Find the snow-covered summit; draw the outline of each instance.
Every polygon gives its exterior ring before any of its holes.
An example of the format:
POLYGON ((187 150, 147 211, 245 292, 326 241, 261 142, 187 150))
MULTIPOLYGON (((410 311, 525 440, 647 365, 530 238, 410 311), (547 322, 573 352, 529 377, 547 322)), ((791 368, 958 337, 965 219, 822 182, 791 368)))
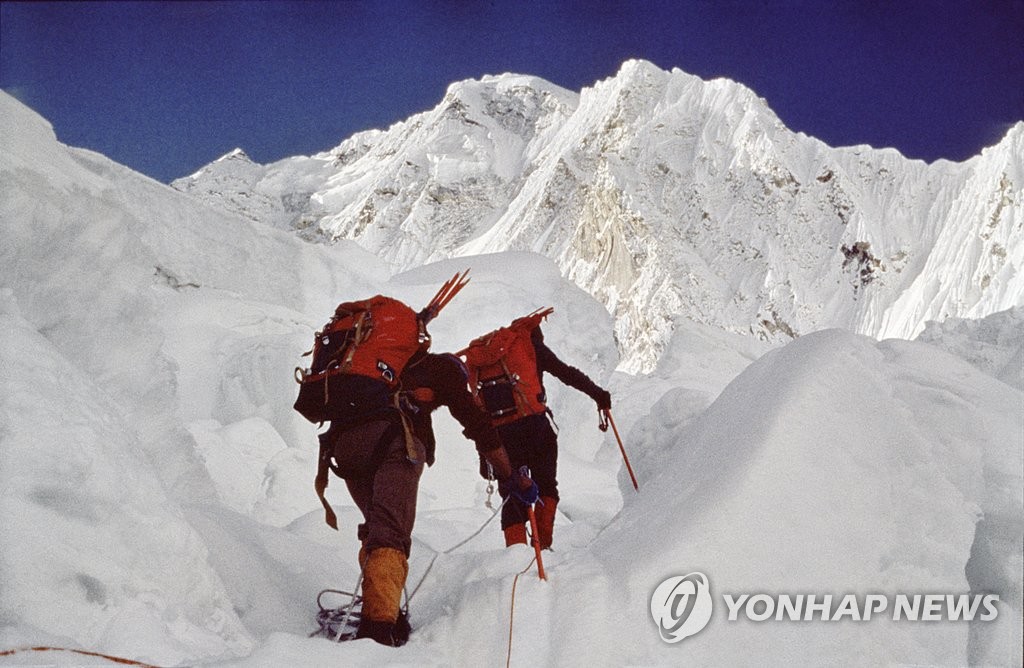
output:
POLYGON ((533 250, 554 259, 564 274, 602 302, 614 316, 625 369, 651 369, 670 338, 674 316, 778 342, 825 327, 840 327, 877 337, 912 337, 930 320, 957 316, 978 317, 1024 303, 1024 248, 1017 233, 1024 224, 1022 125, 1018 123, 1000 144, 963 163, 909 161, 894 150, 862 146, 835 148, 787 128, 754 90, 725 79, 705 81, 677 69, 667 72, 643 60, 630 60, 614 76, 574 94, 535 77, 508 74, 452 84, 437 107, 322 155, 244 169, 231 176, 206 172, 173 184, 219 206, 325 241, 352 239, 400 269, 455 256, 511 250, 533 250))

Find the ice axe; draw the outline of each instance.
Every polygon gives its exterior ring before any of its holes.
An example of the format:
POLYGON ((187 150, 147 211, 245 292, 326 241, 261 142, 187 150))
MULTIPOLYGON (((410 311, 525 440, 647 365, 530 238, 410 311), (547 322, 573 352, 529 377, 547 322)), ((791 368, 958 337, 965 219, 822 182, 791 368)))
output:
POLYGON ((469 281, 468 275, 469 268, 460 274, 457 273, 442 286, 428 304, 418 314, 425 324, 434 319, 440 312, 469 281))
POLYGON ((626 453, 620 436, 611 413, 610 409, 599 409, 599 427, 602 432, 606 432, 610 423, 630 477, 635 490, 638 491, 638 483, 626 453))
POLYGON ((546 574, 544 568, 540 543, 537 531, 537 524, 535 514, 534 505, 527 506, 529 520, 531 529, 531 541, 535 550, 539 579, 546 580, 546 574))

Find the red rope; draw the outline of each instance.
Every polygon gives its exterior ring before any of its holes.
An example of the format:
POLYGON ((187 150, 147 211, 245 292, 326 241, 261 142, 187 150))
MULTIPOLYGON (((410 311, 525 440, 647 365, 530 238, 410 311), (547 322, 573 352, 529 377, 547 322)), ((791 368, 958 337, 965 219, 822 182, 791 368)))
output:
POLYGON ((157 666, 133 660, 85 650, 56 647, 41 646, 37 647, 21 648, 16 649, 0 651, 0 657, 13 655, 18 653, 31 652, 63 651, 88 656, 106 659, 112 662, 124 665, 136 666, 146 668, 158 668, 157 666))

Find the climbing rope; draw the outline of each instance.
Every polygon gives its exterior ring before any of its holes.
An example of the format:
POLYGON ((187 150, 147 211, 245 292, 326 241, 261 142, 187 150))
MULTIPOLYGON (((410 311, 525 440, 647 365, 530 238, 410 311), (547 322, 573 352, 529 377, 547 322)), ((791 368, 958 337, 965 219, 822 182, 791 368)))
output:
POLYGON ((509 668, 511 660, 512 650, 513 629, 516 587, 518 582, 519 577, 525 574, 533 567, 536 557, 534 557, 528 565, 523 570, 516 574, 513 583, 511 597, 508 642, 508 646, 506 668, 509 668))
MULTIPOLYGON (((353 639, 360 620, 360 612, 354 609, 362 604, 362 598, 359 594, 362 580, 362 569, 353 592, 333 589, 323 589, 316 598, 319 609, 317 620, 320 628, 310 633, 308 637, 323 635, 337 641, 353 639), (325 608, 321 601, 324 594, 337 594, 351 597, 349 604, 334 608, 325 608)), ((439 556, 451 554, 482 533, 485 529, 501 511, 507 501, 507 497, 494 511, 490 517, 472 534, 455 545, 442 552, 435 552, 424 573, 410 594, 407 587, 403 589, 405 599, 404 608, 407 616, 410 603, 426 579, 439 556)), ((489 485, 487 507, 491 508, 490 499, 491 487, 489 485)))
POLYGON ((153 665, 125 658, 79 649, 44 646, 21 648, 9 650, 0 650, 0 657, 14 655, 19 653, 34 652, 68 652, 81 655, 105 659, 114 663, 125 665, 147 668, 159 668, 153 665))
POLYGON ((344 617, 341 620, 341 626, 338 630, 334 639, 336 642, 340 641, 345 628, 348 627, 358 627, 358 624, 361 619, 361 609, 362 597, 357 595, 361 587, 363 572, 361 569, 350 603, 346 610, 344 617), (354 608, 357 603, 361 604, 359 613, 354 612, 354 608))
MULTIPOLYGON (((487 520, 472 534, 455 545, 442 552, 435 552, 426 570, 411 594, 407 594, 406 599, 406 607, 422 585, 432 568, 438 557, 442 555, 449 555, 465 545, 482 533, 487 526, 500 514, 501 510, 510 497, 506 497, 487 520)), ((490 503, 488 498, 488 508, 490 503)))

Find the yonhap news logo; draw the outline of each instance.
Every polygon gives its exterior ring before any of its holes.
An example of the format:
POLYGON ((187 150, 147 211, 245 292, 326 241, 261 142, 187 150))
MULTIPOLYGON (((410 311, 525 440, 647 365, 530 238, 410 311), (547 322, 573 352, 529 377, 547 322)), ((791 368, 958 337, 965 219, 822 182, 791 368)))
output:
MULTIPOLYGON (((877 594, 857 595, 762 593, 722 593, 720 599, 726 612, 720 617, 726 622, 746 621, 758 623, 789 622, 868 622, 874 619, 882 619, 894 622, 991 622, 999 616, 999 596, 994 594, 877 594)), ((705 628, 711 620, 714 606, 708 577, 699 571, 687 575, 670 577, 658 585, 651 596, 650 611, 662 640, 672 645, 696 634, 705 628)))
POLYGON ((652 616, 659 629, 661 639, 668 643, 676 643, 701 631, 711 619, 713 606, 708 579, 703 573, 695 572, 684 576, 677 576, 667 579, 658 586, 651 598, 650 607, 652 616))

